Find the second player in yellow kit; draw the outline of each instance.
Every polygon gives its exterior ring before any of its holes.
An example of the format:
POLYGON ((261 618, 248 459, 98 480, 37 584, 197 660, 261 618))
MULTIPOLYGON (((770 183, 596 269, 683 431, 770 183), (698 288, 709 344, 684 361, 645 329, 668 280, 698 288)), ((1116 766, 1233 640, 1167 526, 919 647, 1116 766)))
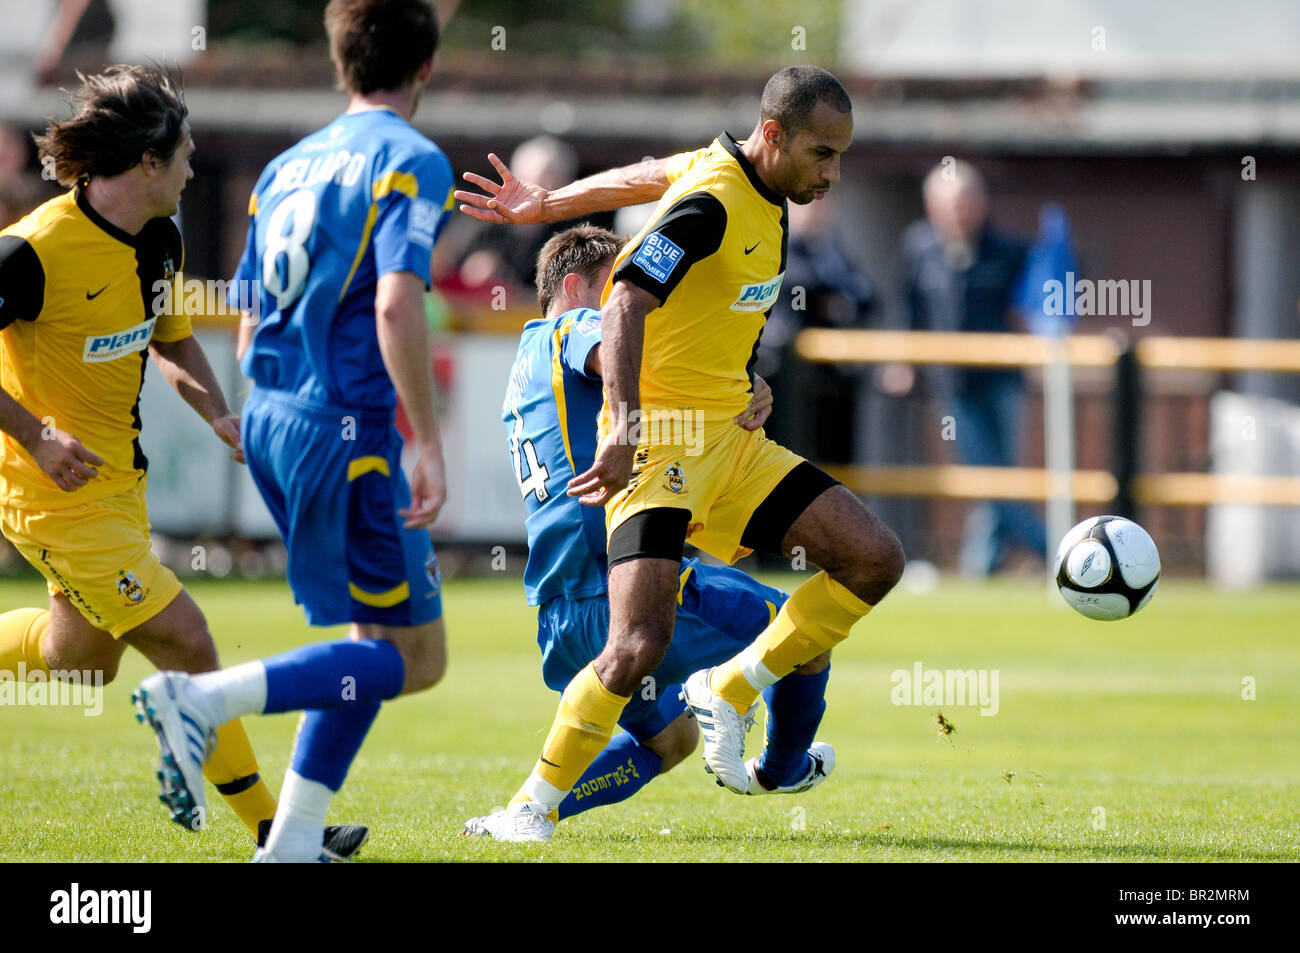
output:
POLYGON ((83 445, 103 460, 94 478, 72 493, 60 487, 13 436, 6 434, 0 447, 0 526, 22 555, 46 577, 51 594, 62 592, 91 624, 116 638, 153 618, 176 598, 182 585, 151 551, 144 495, 147 463, 139 444, 140 421, 138 403, 150 344, 182 341, 193 334, 189 318, 170 309, 152 313, 155 300, 180 302, 181 296, 168 293, 184 262, 179 230, 168 218, 152 218, 138 234, 128 234, 98 214, 78 187, 47 203, 0 235, 6 303, 1 308, 0 383, 13 399, 49 427, 75 434, 83 445))
MULTIPOLYGON (((151 549, 146 501, 147 461, 140 447, 139 396, 150 355, 165 378, 242 461, 238 425, 181 306, 182 235, 173 220, 195 151, 178 87, 161 71, 137 67, 117 67, 82 80, 71 119, 52 123, 37 143, 68 190, 0 234, 0 530, 46 579, 50 608, 23 608, 0 613, 0 671, 11 678, 57 678, 69 672, 111 682, 127 644, 136 648, 159 668, 203 671, 217 666, 217 652, 201 611, 151 549)), ((216 745, 206 775, 256 837, 265 837, 276 808, 240 722, 231 720, 203 742, 216 745)), ((365 828, 335 828, 334 855, 348 855, 364 840, 365 828)), ((188 829, 205 825, 206 817, 173 816, 188 829)))

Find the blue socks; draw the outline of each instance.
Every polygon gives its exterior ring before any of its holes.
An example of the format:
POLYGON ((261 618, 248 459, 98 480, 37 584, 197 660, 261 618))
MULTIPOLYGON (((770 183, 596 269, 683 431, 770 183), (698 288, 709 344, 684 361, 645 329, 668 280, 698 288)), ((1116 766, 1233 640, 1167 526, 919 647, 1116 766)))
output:
POLYGON ((266 713, 303 710, 292 758, 292 770, 302 777, 338 791, 384 701, 401 694, 406 671, 399 651, 389 642, 380 639, 316 644, 297 649, 265 661, 266 681, 266 713))
POLYGON ((336 792, 340 789, 348 771, 381 707, 379 701, 344 709, 304 711, 292 757, 292 769, 305 779, 316 781, 336 792))
POLYGON ((357 709, 396 697, 402 690, 405 674, 404 663, 398 650, 389 642, 382 640, 361 640, 314 644, 288 652, 264 662, 267 691, 264 712, 275 713, 299 710, 357 709))
POLYGON ((654 752, 641 744, 627 732, 621 730, 600 753, 557 808, 560 819, 573 816, 594 808, 619 802, 629 798, 661 772, 663 760, 654 752))
POLYGON ((802 675, 795 671, 763 690, 763 695, 768 711, 766 730, 766 746, 757 766, 759 777, 768 788, 793 784, 808 772, 808 749, 814 741, 826 707, 824 697, 830 670, 830 666, 815 675, 802 675))

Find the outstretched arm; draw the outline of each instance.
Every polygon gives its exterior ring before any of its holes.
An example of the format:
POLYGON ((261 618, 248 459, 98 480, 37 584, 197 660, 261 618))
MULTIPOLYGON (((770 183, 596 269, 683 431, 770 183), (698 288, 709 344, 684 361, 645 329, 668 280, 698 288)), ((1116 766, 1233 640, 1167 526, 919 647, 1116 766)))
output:
POLYGON ((151 343, 150 350, 155 362, 168 382, 187 403, 211 426, 218 437, 233 449, 231 458, 237 462, 244 462, 239 429, 239 417, 230 410, 220 386, 202 349, 195 336, 191 335, 178 341, 151 343))
POLYGON ((502 178, 500 183, 472 172, 465 173, 464 178, 484 191, 455 190, 454 195, 462 212, 481 221, 498 224, 536 224, 563 221, 594 213, 658 200, 669 187, 666 158, 652 159, 599 173, 551 191, 514 177, 506 165, 493 153, 487 157, 502 178))

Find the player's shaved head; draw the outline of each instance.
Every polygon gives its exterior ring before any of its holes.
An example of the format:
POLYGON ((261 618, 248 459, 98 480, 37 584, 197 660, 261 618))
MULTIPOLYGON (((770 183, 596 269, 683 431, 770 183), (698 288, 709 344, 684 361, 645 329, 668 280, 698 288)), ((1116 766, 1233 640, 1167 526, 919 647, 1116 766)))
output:
POLYGON ((851 113, 851 101, 845 89, 835 76, 820 67, 805 65, 784 68, 773 75, 764 87, 760 105, 760 120, 775 119, 790 136, 806 128, 818 103, 825 103, 839 113, 851 113))
POLYGON ((138 166, 147 152, 164 164, 169 161, 186 135, 183 131, 187 114, 179 79, 162 69, 142 66, 114 66, 95 76, 77 74, 82 86, 70 97, 74 115, 64 122, 51 121, 44 135, 34 137, 44 165, 50 167, 59 182, 68 187, 95 177, 111 178, 138 166))
POLYGON ((608 230, 587 224, 582 224, 560 232, 547 241, 538 255, 536 283, 539 301, 544 316, 553 302, 560 295, 565 274, 576 273, 589 283, 594 282, 601 270, 615 259, 625 241, 608 230))
POLYGON ((402 89, 413 82, 422 66, 435 54, 439 41, 439 26, 436 10, 430 0, 332 0, 326 8, 324 18, 332 58, 340 86, 350 93, 362 95, 402 89))
POLYGON ((832 74, 816 66, 795 66, 780 70, 769 79, 763 91, 760 118, 752 134, 741 148, 768 187, 795 204, 808 204, 823 196, 839 179, 840 156, 851 146, 853 123, 851 102, 844 88, 832 74))

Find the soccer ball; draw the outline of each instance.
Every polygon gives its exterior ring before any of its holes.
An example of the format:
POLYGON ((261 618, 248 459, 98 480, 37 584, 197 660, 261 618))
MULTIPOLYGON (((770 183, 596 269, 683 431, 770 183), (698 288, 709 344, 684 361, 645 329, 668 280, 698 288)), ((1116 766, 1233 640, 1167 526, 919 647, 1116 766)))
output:
POLYGON ((1130 520, 1116 516, 1096 516, 1083 521, 1068 532, 1059 546, 1055 563, 1056 582, 1063 598, 1076 610, 1090 619, 1109 621, 1122 619, 1134 614, 1147 604, 1156 589, 1160 575, 1160 559, 1154 541, 1144 529, 1130 520))

